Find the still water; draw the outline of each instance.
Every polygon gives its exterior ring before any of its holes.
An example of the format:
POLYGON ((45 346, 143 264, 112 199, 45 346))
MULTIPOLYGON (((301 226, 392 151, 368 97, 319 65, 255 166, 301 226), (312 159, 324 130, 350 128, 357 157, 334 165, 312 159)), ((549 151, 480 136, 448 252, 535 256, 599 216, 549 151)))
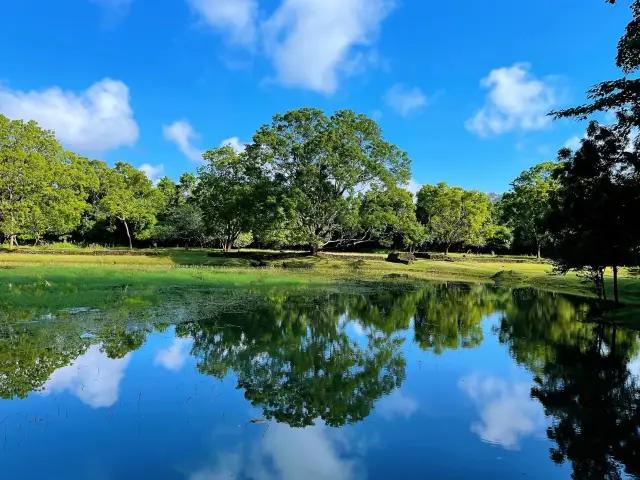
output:
POLYGON ((594 309, 582 300, 526 289, 506 290, 452 283, 400 289, 353 292, 284 288, 237 292, 172 291, 155 293, 153 299, 140 300, 132 292, 105 292, 103 301, 91 296, 92 304, 67 308, 1 304, 0 355, 0 473, 1 479, 283 479, 498 478, 502 479, 633 478, 640 473, 639 449, 640 399, 638 383, 640 343, 636 332, 592 323, 594 309))

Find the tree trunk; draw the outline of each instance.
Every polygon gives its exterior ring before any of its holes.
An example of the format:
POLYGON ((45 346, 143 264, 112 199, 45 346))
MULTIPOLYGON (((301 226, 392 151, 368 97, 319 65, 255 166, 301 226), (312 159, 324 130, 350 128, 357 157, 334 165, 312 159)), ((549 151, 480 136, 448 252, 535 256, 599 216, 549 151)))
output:
POLYGON ((450 246, 446 246, 445 249, 445 255, 448 256, 449 254, 449 252, 450 246))
POLYGON ((12 250, 14 247, 14 243, 16 243, 17 245, 16 239, 16 235, 10 235, 9 238, 9 245, 12 250))
POLYGON ((600 272, 601 285, 603 300, 606 301, 607 299, 606 292, 606 288, 604 278, 604 269, 601 269, 600 272))
POLYGON ((310 248, 310 252, 312 256, 313 256, 317 255, 318 249, 319 248, 315 245, 311 245, 310 248))
POLYGON ((537 243, 537 259, 540 259, 541 257, 541 248, 539 243, 537 243))
POLYGON ((132 240, 129 229, 127 221, 125 219, 121 220, 123 221, 128 239, 130 251, 131 250, 133 249, 132 243, 132 240))
POLYGON ((618 281, 618 266, 614 266, 612 267, 613 271, 613 282, 614 296, 615 306, 617 307, 619 306, 619 302, 618 281))

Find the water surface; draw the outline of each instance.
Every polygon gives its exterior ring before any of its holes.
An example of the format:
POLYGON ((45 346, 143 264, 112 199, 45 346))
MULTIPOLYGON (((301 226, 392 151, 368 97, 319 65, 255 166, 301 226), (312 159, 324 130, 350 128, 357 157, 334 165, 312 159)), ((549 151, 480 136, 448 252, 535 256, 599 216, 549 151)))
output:
POLYGON ((279 288, 237 292, 176 291, 156 293, 152 302, 131 291, 104 291, 104 301, 62 308, 54 301, 0 304, 0 465, 3 479, 250 479, 529 478, 637 478, 640 416, 638 333, 592 322, 595 308, 582 300, 528 289, 507 290, 452 283, 348 293, 316 289, 279 288))

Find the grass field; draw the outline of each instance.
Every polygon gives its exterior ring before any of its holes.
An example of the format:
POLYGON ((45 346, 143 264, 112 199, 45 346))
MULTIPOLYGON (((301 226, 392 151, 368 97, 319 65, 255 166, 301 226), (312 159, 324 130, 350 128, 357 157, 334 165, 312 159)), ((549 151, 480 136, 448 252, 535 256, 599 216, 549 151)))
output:
MULTIPOLYGON (((429 279, 503 283, 507 286, 530 286, 552 291, 589 296, 593 296, 591 286, 582 282, 575 274, 555 275, 551 264, 531 257, 504 257, 452 254, 453 261, 419 260, 410 266, 386 262, 383 254, 328 253, 313 257, 294 252, 257 251, 245 250, 227 255, 207 250, 161 249, 152 252, 154 256, 94 255, 89 250, 75 255, 73 251, 43 253, 30 250, 0 253, 0 281, 15 288, 40 282, 57 286, 81 284, 83 288, 97 291, 106 286, 129 285, 165 287, 172 286, 243 286, 261 284, 322 284, 358 280, 389 280, 400 275, 409 279, 429 279)), ((620 285, 621 302, 640 306, 640 278, 625 269, 621 274, 620 285)), ((608 296, 612 297, 611 278, 607 277, 608 296)))

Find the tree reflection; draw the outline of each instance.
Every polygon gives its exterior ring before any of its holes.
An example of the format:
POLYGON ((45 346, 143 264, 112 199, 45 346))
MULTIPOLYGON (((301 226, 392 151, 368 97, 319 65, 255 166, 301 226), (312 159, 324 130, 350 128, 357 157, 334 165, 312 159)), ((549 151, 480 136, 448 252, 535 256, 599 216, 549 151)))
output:
POLYGON ((414 319, 415 327, 415 341, 423 350, 430 350, 437 354, 442 354, 446 349, 472 348, 481 344, 483 340, 483 333, 481 322, 484 317, 500 308, 508 298, 508 291, 491 289, 481 285, 473 285, 458 283, 450 283, 439 285, 432 285, 424 291, 416 306, 414 319))
POLYGON ((557 445, 551 449, 551 459, 558 464, 570 462, 573 469, 572 477, 576 479, 620 479, 624 473, 636 477, 640 476, 639 450, 640 444, 640 391, 637 380, 629 369, 630 360, 638 355, 638 338, 637 333, 610 325, 587 323, 591 315, 586 307, 578 302, 548 294, 524 291, 514 295, 514 301, 506 311, 498 331, 500 340, 508 345, 515 359, 532 370, 536 376, 531 396, 541 402, 547 415, 553 419, 546 435, 557 445))

